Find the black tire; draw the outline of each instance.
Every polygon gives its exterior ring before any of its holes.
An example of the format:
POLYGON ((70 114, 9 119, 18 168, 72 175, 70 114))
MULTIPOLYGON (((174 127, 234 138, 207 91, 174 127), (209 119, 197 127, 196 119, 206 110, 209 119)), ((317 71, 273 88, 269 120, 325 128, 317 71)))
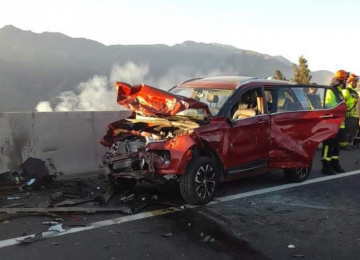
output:
POLYGON ((311 166, 309 167, 302 167, 291 169, 284 169, 284 171, 285 175, 289 182, 294 183, 299 183, 304 181, 308 179, 312 167, 311 166))
POLYGON ((185 174, 180 177, 180 188, 183 199, 188 203, 194 205, 203 205, 209 203, 214 197, 216 193, 217 187, 219 182, 219 178, 220 174, 216 166, 211 158, 198 156, 193 158, 187 167, 185 174))

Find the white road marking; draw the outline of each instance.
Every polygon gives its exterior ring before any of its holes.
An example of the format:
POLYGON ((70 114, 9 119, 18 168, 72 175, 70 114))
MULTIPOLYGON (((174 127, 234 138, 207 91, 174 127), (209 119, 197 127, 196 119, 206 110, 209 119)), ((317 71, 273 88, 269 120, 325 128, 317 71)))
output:
MULTIPOLYGON (((174 207, 169 208, 141 213, 133 215, 95 222, 85 227, 80 227, 68 229, 64 233, 52 232, 43 232, 43 239, 71 234, 81 232, 98 228, 110 226, 142 219, 144 219, 164 215, 181 211, 182 209, 174 207)), ((331 180, 337 179, 349 176, 360 174, 360 170, 350 172, 308 180, 306 182, 289 184, 273 187, 232 195, 222 197, 218 197, 213 201, 208 204, 212 205, 233 200, 264 194, 307 185, 321 182, 331 180)), ((0 241, 0 248, 16 245, 21 243, 16 240, 25 238, 30 236, 34 236, 35 234, 27 236, 19 237, 0 241)), ((197 206, 187 205, 186 204, 186 208, 197 208, 197 206)))
POLYGON ((351 172, 334 175, 312 179, 301 183, 294 183, 277 186, 248 192, 231 195, 223 197, 219 197, 218 196, 217 201, 224 202, 230 201, 232 200, 244 198, 263 194, 278 191, 284 190, 286 189, 298 187, 325 181, 330 180, 341 178, 354 175, 360 174, 360 170, 356 170, 351 172))

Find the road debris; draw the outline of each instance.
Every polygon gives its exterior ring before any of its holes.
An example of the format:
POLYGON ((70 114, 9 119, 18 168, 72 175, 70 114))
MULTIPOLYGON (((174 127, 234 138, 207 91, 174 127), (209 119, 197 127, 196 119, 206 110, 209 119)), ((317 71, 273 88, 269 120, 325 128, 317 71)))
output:
POLYGON ((62 228, 62 224, 59 224, 52 226, 47 230, 50 231, 55 231, 61 233, 66 232, 66 230, 62 228))
POLYGON ((60 245, 60 243, 54 242, 52 242, 51 245, 56 246, 60 245))
POLYGON ((133 214, 136 214, 142 210, 150 204, 147 203, 145 203, 141 205, 136 208, 133 212, 133 214))
POLYGON ((294 249, 295 247, 296 246, 291 244, 289 245, 288 246, 289 249, 294 249))
POLYGON ((60 223, 53 221, 49 221, 51 222, 42 222, 43 225, 49 225, 54 226, 52 225, 57 225, 60 223))
POLYGON ((52 207, 65 207, 77 205, 90 202, 94 201, 94 199, 75 199, 73 200, 69 200, 63 201, 56 203, 51 204, 52 207))
POLYGON ((17 200, 21 198, 18 196, 10 196, 6 198, 9 200, 17 200))
POLYGON ((9 171, 0 174, 0 186, 17 186, 22 184, 24 179, 21 176, 18 172, 14 171, 9 171))
POLYGON ((97 197, 96 200, 103 204, 106 204, 111 198, 115 192, 115 187, 112 185, 111 185, 106 192, 106 193, 97 197))
POLYGON ((209 235, 207 235, 203 240, 203 242, 208 243, 214 243, 217 241, 209 235))
POLYGON ((87 213, 108 212, 118 212, 128 214, 132 213, 131 212, 130 208, 126 207, 110 208, 102 208, 100 207, 96 208, 92 208, 70 207, 59 207, 57 208, 10 208, 8 209, 0 208, 0 213, 6 213, 10 214, 21 213, 39 213, 60 212, 64 212, 62 213, 70 212, 87 213))
POLYGON ((33 235, 35 236, 30 236, 23 239, 16 239, 16 241, 23 243, 32 243, 40 240, 43 236, 43 234, 42 233, 38 233, 38 234, 33 235))
POLYGON ((33 178, 31 179, 26 183, 28 187, 29 186, 30 186, 34 184, 36 180, 37 179, 33 178))
POLYGON ((29 158, 25 160, 26 161, 21 164, 22 173, 24 173, 22 175, 30 179, 35 178, 40 179, 46 175, 48 174, 48 172, 45 166, 45 161, 42 161, 41 159, 29 157, 29 158))
POLYGON ((125 196, 121 198, 120 197, 120 201, 124 202, 127 201, 133 200, 133 199, 135 195, 136 194, 132 194, 126 197, 127 196, 125 196))
POLYGON ((55 192, 57 193, 50 194, 50 198, 52 201, 59 202, 64 200, 65 199, 63 193, 61 192, 55 192))
POLYGON ((161 235, 164 237, 170 237, 174 234, 172 233, 165 233, 161 235))

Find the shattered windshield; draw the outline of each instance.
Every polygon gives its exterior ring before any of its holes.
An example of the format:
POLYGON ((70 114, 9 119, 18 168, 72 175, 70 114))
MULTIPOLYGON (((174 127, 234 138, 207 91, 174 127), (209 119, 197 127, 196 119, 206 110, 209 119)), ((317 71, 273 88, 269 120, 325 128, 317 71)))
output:
MULTIPOLYGON (((189 98, 192 98, 201 102, 207 104, 213 116, 216 116, 229 97, 231 96, 234 90, 221 89, 197 88, 183 88, 177 87, 170 91, 177 95, 189 98)), ((199 117, 203 116, 201 110, 188 109, 180 112, 182 116, 199 117)))

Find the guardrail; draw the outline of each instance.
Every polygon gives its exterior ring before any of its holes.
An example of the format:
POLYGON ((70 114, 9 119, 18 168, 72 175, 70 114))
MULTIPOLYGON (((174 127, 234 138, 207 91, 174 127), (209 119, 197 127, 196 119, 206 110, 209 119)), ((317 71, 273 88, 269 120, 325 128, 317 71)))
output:
POLYGON ((105 133, 106 128, 109 123, 125 118, 130 115, 130 111, 125 110, 123 111, 99 112, 51 112, 47 113, 43 112, 0 113, 0 173, 8 171, 20 170, 20 164, 30 157, 38 158, 45 161, 50 171, 59 172, 66 174, 73 174, 91 172, 99 170, 98 166, 101 162, 101 157, 107 149, 98 143, 105 133))

